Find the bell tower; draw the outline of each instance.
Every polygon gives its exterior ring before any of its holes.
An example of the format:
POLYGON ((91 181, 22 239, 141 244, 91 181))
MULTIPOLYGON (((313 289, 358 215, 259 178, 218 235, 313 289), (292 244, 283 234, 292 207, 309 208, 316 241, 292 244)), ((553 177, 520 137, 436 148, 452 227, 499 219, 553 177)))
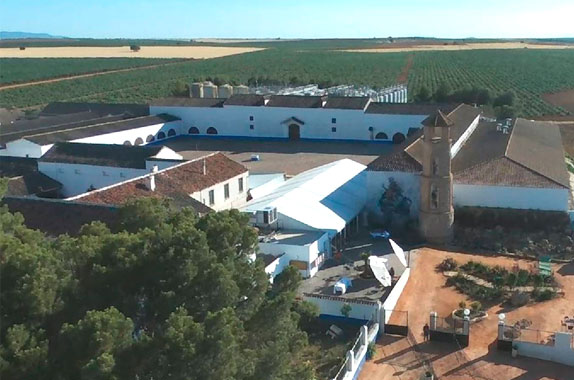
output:
POLYGON ((422 236, 430 243, 439 244, 445 244, 449 242, 452 236, 452 227, 454 219, 453 200, 453 180, 451 170, 451 143, 450 130, 454 123, 438 109, 436 113, 423 120, 422 124, 424 128, 423 145, 423 170, 420 181, 420 202, 419 223, 422 236))

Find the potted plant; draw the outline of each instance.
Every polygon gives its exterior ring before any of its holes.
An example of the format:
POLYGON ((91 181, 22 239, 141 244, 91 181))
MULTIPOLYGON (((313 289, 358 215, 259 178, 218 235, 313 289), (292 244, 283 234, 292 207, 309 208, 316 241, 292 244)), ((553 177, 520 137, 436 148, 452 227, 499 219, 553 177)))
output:
POLYGON ((434 376, 432 372, 428 371, 426 371, 424 375, 424 380, 433 380, 434 378, 434 376))
POLYGON ((512 357, 515 358, 517 357, 518 353, 518 346, 515 344, 513 344, 512 347, 512 357))

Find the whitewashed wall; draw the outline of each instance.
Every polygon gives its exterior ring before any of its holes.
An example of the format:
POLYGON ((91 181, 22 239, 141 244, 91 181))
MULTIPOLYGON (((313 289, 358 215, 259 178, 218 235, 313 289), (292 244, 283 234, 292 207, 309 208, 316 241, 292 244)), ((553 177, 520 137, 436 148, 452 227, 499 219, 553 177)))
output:
POLYGON ((374 316, 376 315, 379 309, 380 302, 366 302, 338 297, 315 296, 306 293, 303 298, 308 301, 318 306, 321 315, 345 318, 341 313, 341 309, 344 304, 347 303, 352 307, 348 317, 351 318, 368 321, 374 316))
POLYGON ((150 106, 150 114, 167 113, 181 118, 184 125, 181 130, 187 132, 190 127, 195 127, 199 129, 201 135, 205 135, 208 128, 212 127, 216 128, 219 136, 262 138, 288 138, 288 123, 282 123, 288 119, 294 117, 304 122, 300 129, 301 138, 314 139, 370 140, 379 132, 385 132, 391 140, 394 133, 399 132, 405 135, 410 127, 419 128, 421 121, 428 115, 401 115, 367 114, 362 110, 351 110, 312 108, 300 108, 235 106, 213 107, 188 107, 150 106), (369 127, 373 127, 373 133, 369 132, 369 127), (332 118, 336 118, 336 123, 332 123, 332 118), (254 129, 250 129, 250 125, 254 125, 254 129), (334 126, 336 131, 331 131, 334 126), (250 121, 252 115, 254 120, 250 121))
POLYGON ((124 168, 74 164, 69 164, 49 162, 39 162, 38 163, 38 170, 44 174, 63 184, 62 193, 64 197, 70 197, 87 192, 91 186, 97 189, 108 186, 147 174, 149 172, 145 169, 124 168))
POLYGON ((381 171, 367 171, 367 198, 366 209, 370 212, 380 215, 381 213, 378 203, 384 191, 383 189, 383 185, 388 186, 388 182, 391 177, 400 185, 403 190, 403 195, 411 199, 411 216, 413 217, 418 216, 420 200, 420 175, 413 173, 381 171))
POLYGON ((536 188, 493 186, 467 185, 454 183, 454 206, 473 206, 524 209, 533 209, 557 211, 562 211, 566 212, 568 209, 568 189, 552 188, 536 188))
POLYGON ((388 323, 394 309, 402 293, 408 282, 410 275, 410 268, 406 268, 383 304, 383 308, 385 311, 385 317, 384 324, 388 323))
POLYGON ((215 210, 218 211, 241 207, 247 202, 248 178, 248 172, 245 172, 228 180, 202 190, 191 194, 191 197, 201 202, 215 210), (215 202, 214 205, 210 205, 209 200, 209 191, 214 189, 214 198, 215 202), (225 200, 224 185, 229 183, 229 198, 225 200), (243 178, 243 191, 239 191, 239 178, 243 178))
MULTIPOLYGON (((518 355, 523 356, 545 360, 551 361, 571 366, 574 366, 574 348, 572 345, 572 334, 566 333, 556 332, 555 337, 555 344, 551 345, 539 344, 530 342, 518 341, 517 340, 513 341, 513 346, 516 345, 518 349, 518 355)), ((574 375, 574 368, 571 373, 574 375)))
POLYGON ((39 158, 48 150, 51 145, 46 149, 42 149, 42 146, 27 140, 21 139, 6 143, 6 149, 0 149, 0 156, 28 157, 33 158, 39 158))
POLYGON ((122 131, 109 133, 73 140, 71 142, 86 143, 113 144, 122 144, 126 141, 129 141, 134 146, 136 138, 141 138, 146 145, 146 140, 148 136, 152 136, 157 137, 158 132, 164 132, 167 140, 168 131, 173 128, 176 134, 174 137, 181 134, 181 129, 182 123, 179 121, 172 121, 174 122, 169 122, 151 125, 122 131))

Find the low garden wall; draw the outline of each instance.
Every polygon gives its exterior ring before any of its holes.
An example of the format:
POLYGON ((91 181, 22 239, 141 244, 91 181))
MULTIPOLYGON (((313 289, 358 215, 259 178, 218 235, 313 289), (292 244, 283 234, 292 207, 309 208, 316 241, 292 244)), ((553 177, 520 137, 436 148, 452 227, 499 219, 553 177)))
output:
POLYGON ((347 299, 343 297, 322 295, 310 294, 307 293, 303 295, 304 300, 313 303, 319 308, 320 318, 323 318, 336 320, 338 319, 343 320, 347 323, 352 322, 363 324, 376 316, 381 306, 380 302, 376 301, 368 301, 347 299), (348 317, 344 316, 341 312, 342 306, 348 304, 351 308, 348 317))
POLYGON ((410 275, 410 268, 406 268, 395 285, 387 298, 383 304, 383 309, 385 312, 384 324, 388 323, 394 309, 403 291, 408 282, 410 275))

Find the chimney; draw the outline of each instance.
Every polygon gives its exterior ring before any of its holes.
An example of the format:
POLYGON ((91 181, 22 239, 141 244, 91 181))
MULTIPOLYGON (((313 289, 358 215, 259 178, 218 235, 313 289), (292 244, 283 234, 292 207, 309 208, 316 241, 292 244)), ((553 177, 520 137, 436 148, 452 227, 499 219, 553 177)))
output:
POLYGON ((206 160, 204 157, 203 162, 203 175, 206 175, 207 173, 206 160))
POLYGON ((152 168, 151 172, 152 174, 148 177, 149 179, 149 186, 150 191, 154 192, 156 188, 155 179, 155 173, 159 172, 158 171, 158 165, 154 165, 152 168))

